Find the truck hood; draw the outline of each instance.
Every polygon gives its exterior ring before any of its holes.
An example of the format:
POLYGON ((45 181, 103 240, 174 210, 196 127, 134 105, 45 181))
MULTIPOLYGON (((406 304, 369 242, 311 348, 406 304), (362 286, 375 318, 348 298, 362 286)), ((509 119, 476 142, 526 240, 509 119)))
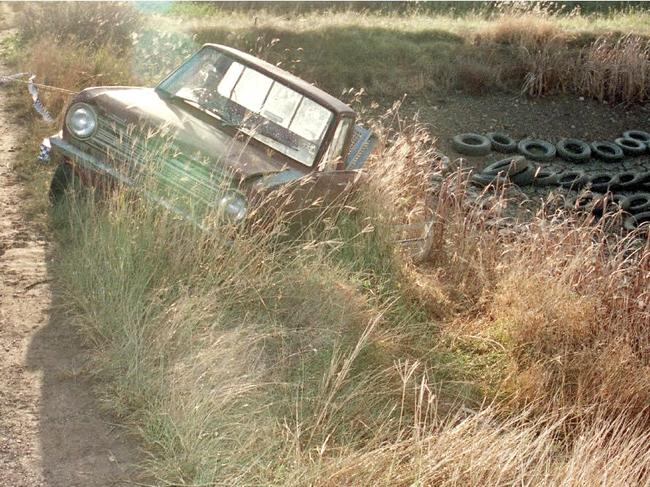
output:
MULTIPOLYGON (((88 88, 79 94, 75 101, 89 102, 97 106, 101 112, 113 114, 128 124, 137 124, 142 132, 162 129, 172 137, 176 145, 188 154, 198 154, 231 170, 242 179, 246 179, 261 175, 280 172, 288 169, 288 162, 279 158, 277 153, 270 155, 243 136, 241 141, 219 127, 219 122, 208 114, 195 113, 192 108, 166 98, 151 88, 117 87, 88 88)), ((309 167, 296 171, 302 175, 307 174, 309 167)), ((296 165, 292 166, 294 174, 296 165)))

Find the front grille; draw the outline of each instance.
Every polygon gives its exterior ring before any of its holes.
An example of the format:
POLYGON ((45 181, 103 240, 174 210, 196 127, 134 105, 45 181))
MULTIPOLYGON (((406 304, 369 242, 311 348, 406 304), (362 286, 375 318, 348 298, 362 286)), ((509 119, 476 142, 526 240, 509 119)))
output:
POLYGON ((360 169, 374 148, 376 142, 376 138, 370 131, 357 124, 354 128, 349 151, 347 155, 345 165, 346 169, 360 169))
POLYGON ((163 198, 169 202, 186 210, 211 207, 216 203, 217 197, 231 185, 232 177, 222 168, 204 158, 190 156, 180 151, 175 145, 171 137, 152 133, 145 134, 137 130, 134 124, 129 125, 114 115, 107 114, 98 117, 98 128, 94 135, 83 143, 91 153, 107 163, 118 172, 123 180, 138 186, 142 186, 157 197, 163 198))

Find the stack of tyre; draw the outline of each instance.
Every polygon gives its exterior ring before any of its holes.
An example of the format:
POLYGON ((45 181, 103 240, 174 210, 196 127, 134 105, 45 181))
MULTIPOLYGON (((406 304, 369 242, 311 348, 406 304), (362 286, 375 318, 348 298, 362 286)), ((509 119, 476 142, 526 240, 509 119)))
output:
POLYGON ((521 186, 557 186, 572 190, 584 190, 579 195, 569 199, 567 203, 573 209, 591 211, 597 214, 620 208, 628 214, 623 225, 630 230, 650 222, 650 170, 598 171, 587 173, 578 166, 597 159, 609 165, 623 162, 626 158, 650 155, 650 133, 639 130, 629 130, 613 141, 597 141, 590 143, 577 139, 569 138, 560 140, 556 145, 544 140, 530 138, 517 141, 505 134, 497 133, 478 134, 468 133, 455 136, 452 141, 453 148, 459 153, 470 156, 486 156, 492 151, 512 155, 491 164, 472 176, 471 183, 483 187, 511 182, 521 186), (538 164, 549 163, 558 157, 575 167, 563 170, 558 170, 538 164))

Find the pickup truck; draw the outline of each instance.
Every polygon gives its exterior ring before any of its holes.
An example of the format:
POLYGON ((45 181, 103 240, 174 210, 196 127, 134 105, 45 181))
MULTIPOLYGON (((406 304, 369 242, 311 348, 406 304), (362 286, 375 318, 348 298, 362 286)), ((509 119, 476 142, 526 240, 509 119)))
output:
POLYGON ((206 44, 154 88, 113 86, 87 88, 75 95, 66 110, 62 130, 49 138, 52 159, 58 162, 51 184, 49 196, 53 204, 61 201, 73 181, 103 189, 128 187, 136 189, 148 199, 201 226, 217 214, 233 222, 244 220, 260 196, 282 187, 297 190, 283 192, 293 208, 306 207, 318 201, 324 204, 337 200, 364 181, 362 166, 377 142, 372 133, 356 123, 355 111, 338 99, 288 72, 246 53, 224 45, 206 44))

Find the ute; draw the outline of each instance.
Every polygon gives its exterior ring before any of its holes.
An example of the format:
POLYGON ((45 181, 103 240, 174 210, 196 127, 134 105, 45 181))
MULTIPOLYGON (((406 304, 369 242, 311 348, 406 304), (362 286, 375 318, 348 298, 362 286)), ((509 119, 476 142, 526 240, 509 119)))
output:
POLYGON ((286 187, 297 190, 284 192, 288 208, 308 207, 316 201, 327 204, 350 193, 364 180, 361 168, 377 141, 372 133, 356 123, 356 114, 348 105, 305 81, 252 55, 222 45, 206 44, 154 88, 136 87, 94 87, 78 92, 67 108, 61 132, 49 138, 52 159, 58 162, 50 188, 50 199, 55 203, 61 200, 73 180, 101 189, 127 187, 134 188, 148 199, 201 226, 216 213, 234 222, 243 221, 258 196, 286 187))

